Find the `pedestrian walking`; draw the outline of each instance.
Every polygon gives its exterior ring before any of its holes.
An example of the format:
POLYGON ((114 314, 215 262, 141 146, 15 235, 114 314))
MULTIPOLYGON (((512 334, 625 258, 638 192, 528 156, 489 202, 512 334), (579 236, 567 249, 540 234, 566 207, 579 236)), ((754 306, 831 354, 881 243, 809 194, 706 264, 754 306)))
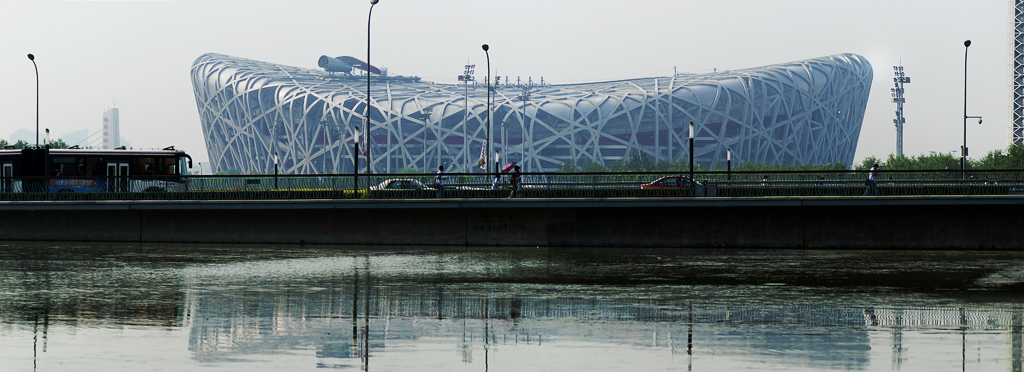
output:
POLYGON ((517 164, 514 168, 513 173, 511 177, 511 186, 512 190, 510 194, 509 198, 516 198, 521 197, 521 179, 520 168, 517 164))
POLYGON ((438 169, 436 178, 434 184, 438 191, 436 197, 441 199, 444 195, 444 182, 445 178, 443 175, 444 167, 442 164, 438 169))
POLYGON ((867 180, 865 182, 867 188, 864 193, 864 196, 870 195, 880 195, 879 190, 877 186, 876 180, 876 176, 879 165, 876 163, 871 167, 869 171, 867 180))

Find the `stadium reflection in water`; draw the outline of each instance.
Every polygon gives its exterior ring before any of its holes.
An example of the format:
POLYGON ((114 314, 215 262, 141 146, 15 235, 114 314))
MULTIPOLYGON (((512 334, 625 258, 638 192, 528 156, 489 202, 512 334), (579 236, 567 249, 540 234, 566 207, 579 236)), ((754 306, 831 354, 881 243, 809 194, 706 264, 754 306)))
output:
POLYGON ((1024 258, 1015 252, 948 253, 892 251, 697 250, 463 249, 359 249, 322 247, 230 247, 9 243, 0 248, 0 358, 10 370, 198 370, 296 371, 329 368, 387 371, 462 371, 785 370, 819 371, 832 370, 1022 370, 1022 341, 1024 258))

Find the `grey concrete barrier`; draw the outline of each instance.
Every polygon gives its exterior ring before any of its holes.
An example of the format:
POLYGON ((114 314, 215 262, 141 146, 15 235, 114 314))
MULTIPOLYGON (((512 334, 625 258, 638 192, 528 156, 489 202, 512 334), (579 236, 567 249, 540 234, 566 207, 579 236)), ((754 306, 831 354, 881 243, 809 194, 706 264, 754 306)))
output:
POLYGON ((520 199, 329 200, 229 201, 158 201, 0 202, 0 240, 237 243, 483 246, 729 248, 733 247, 899 249, 1024 249, 1024 196, 973 197, 830 197, 574 199, 568 200, 520 199))

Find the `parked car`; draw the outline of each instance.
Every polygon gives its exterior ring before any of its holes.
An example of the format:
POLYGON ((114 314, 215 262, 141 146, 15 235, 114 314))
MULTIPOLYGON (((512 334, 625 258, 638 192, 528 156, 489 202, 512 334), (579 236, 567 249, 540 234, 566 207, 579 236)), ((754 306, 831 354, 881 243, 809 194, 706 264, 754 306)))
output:
POLYGON ((694 184, 689 177, 678 175, 674 176, 666 176, 645 184, 641 184, 641 189, 690 189, 694 184))
POLYGON ((428 186, 417 180, 413 179, 388 179, 375 186, 371 186, 371 190, 437 190, 432 186, 428 186))

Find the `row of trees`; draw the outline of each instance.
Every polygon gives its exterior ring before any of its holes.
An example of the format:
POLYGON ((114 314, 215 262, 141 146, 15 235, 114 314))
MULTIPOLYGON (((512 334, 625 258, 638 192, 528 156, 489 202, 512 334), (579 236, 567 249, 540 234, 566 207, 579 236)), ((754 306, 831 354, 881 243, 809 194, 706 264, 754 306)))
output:
MULTIPOLYGON (((908 157, 904 155, 900 156, 889 155, 885 161, 872 156, 864 159, 861 164, 856 166, 854 170, 867 170, 874 164, 879 164, 883 169, 904 170, 938 170, 945 169, 960 170, 960 158, 948 153, 944 154, 931 154, 908 157)), ((967 169, 1024 169, 1024 143, 1009 146, 1006 150, 993 150, 980 159, 972 159, 968 158, 964 166, 967 169)))
MULTIPOLYGON (((29 148, 33 146, 33 145, 24 140, 18 140, 12 145, 5 139, 0 139, 0 148, 6 148, 9 146, 13 146, 14 149, 20 149, 29 148)), ((49 143, 50 148, 62 149, 70 147, 63 139, 59 139, 54 140, 49 143)))
MULTIPOLYGON (((581 172, 689 172, 689 160, 685 159, 673 161, 657 161, 648 153, 638 152, 628 158, 617 161, 607 166, 593 162, 579 164, 572 162, 565 162, 555 171, 564 173, 581 172)), ((874 164, 879 164, 883 169, 914 170, 923 170, 960 169, 960 158, 949 154, 933 154, 906 157, 905 155, 898 156, 890 155, 885 161, 873 156, 867 157, 860 164, 853 167, 854 170, 867 170, 874 164)), ((980 159, 969 159, 965 165, 966 169, 1024 169, 1024 145, 1011 145, 1007 150, 995 150, 980 159)), ((821 165, 771 165, 753 162, 744 162, 732 165, 732 171, 811 171, 848 170, 852 168, 840 162, 821 165)), ((709 169, 704 164, 694 163, 694 171, 725 171, 724 167, 709 169)))
MULTIPOLYGON (((614 162, 607 166, 593 162, 588 162, 581 165, 571 162, 564 162, 556 171, 568 173, 575 172, 688 172, 690 168, 689 160, 683 159, 672 161, 657 161, 649 154, 642 152, 638 152, 629 157, 614 162)), ((850 168, 839 162, 822 165, 769 165, 752 162, 736 163, 730 168, 734 171, 741 171, 822 170, 846 170, 850 168)), ((726 171, 725 167, 710 169, 705 164, 694 163, 694 171, 726 171)))

